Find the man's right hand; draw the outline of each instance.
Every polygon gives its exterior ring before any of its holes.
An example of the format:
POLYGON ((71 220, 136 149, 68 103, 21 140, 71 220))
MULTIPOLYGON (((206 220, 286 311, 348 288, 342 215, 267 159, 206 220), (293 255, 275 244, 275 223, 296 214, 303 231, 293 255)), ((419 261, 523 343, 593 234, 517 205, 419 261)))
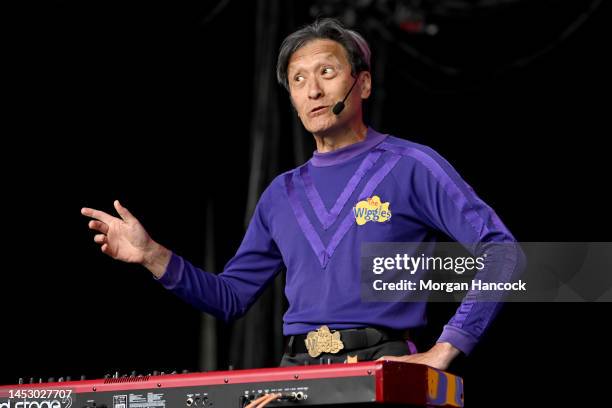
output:
POLYGON ((128 210, 115 199, 114 206, 121 219, 99 210, 88 208, 82 208, 81 214, 94 219, 88 222, 89 228, 99 232, 94 237, 94 241, 101 245, 102 252, 118 260, 131 263, 140 263, 148 269, 158 278, 162 276, 167 266, 171 256, 171 252, 153 240, 141 224, 128 210))

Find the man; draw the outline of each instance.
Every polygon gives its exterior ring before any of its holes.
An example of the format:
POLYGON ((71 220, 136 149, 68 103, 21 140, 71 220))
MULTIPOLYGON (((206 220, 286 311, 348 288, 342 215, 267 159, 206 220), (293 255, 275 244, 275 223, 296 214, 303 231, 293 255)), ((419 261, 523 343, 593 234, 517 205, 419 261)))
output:
MULTIPOLYGON (((363 123, 362 103, 371 93, 370 52, 366 41, 356 32, 344 28, 336 20, 322 19, 291 34, 281 45, 277 68, 278 81, 289 91, 291 102, 304 126, 315 138, 317 149, 307 163, 275 178, 262 194, 240 247, 219 276, 202 271, 153 240, 134 216, 118 202, 113 203, 121 219, 97 210, 84 208, 81 213, 93 219, 88 226, 99 232, 94 238, 103 252, 116 259, 143 264, 168 289, 200 309, 228 321, 243 315, 280 270, 287 269, 286 294, 290 306, 284 317, 284 335, 290 337, 281 365, 317 363, 322 359, 338 362, 354 357, 360 360, 385 359, 425 364, 444 370, 460 352, 470 353, 498 310, 498 304, 464 301, 433 347, 420 354, 410 349, 405 330, 425 325, 425 304, 421 302, 362 302, 360 295, 360 245, 364 242, 431 242, 436 233, 442 232, 459 242, 514 242, 514 238, 490 207, 481 201, 450 165, 434 151, 424 146, 379 133, 363 123), (386 215, 377 220, 363 220, 354 210, 360 203, 386 207, 386 215), (318 348, 313 338, 331 336, 343 342, 341 349, 318 348)), ((510 259, 511 272, 519 267, 521 253, 510 259)))

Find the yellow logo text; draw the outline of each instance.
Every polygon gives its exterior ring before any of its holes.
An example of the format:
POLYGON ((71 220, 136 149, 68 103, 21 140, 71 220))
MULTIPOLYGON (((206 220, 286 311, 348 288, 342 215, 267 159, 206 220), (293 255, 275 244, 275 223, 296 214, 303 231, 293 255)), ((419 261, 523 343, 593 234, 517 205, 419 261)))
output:
POLYGON ((389 202, 382 203, 380 197, 375 195, 357 203, 353 209, 357 225, 363 225, 369 221, 382 222, 386 222, 390 220, 392 214, 389 208, 389 202))

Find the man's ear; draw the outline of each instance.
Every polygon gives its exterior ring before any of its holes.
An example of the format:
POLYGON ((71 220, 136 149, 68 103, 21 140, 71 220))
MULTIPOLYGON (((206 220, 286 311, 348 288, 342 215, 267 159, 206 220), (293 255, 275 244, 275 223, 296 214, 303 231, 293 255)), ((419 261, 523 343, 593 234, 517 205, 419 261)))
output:
POLYGON ((371 76, 370 72, 366 71, 362 71, 359 75, 361 76, 360 81, 360 94, 362 99, 368 99, 371 93, 371 76))

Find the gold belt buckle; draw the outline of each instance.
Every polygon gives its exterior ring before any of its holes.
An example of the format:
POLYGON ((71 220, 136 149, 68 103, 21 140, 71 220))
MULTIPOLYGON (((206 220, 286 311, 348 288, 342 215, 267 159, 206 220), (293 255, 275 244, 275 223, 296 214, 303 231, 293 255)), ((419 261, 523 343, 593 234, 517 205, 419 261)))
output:
POLYGON ((305 341, 306 347, 310 356, 314 358, 319 356, 322 353, 336 353, 343 349, 344 345, 340 337, 340 332, 336 331, 332 333, 326 325, 323 325, 315 331, 309 332, 305 341))

